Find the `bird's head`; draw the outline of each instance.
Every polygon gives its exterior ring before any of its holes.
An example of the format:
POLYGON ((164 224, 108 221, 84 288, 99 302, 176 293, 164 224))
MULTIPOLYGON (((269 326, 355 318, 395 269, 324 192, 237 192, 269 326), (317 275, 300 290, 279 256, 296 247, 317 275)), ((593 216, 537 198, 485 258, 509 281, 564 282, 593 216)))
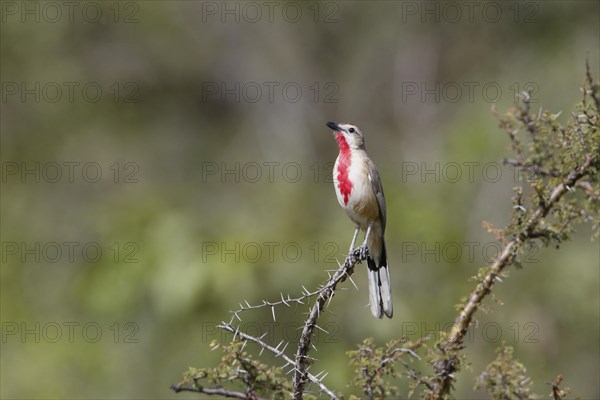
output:
POLYGON ((363 135, 359 128, 356 126, 348 124, 339 124, 330 121, 326 124, 329 128, 333 130, 341 150, 345 140, 345 142, 351 149, 363 149, 365 148, 363 135))

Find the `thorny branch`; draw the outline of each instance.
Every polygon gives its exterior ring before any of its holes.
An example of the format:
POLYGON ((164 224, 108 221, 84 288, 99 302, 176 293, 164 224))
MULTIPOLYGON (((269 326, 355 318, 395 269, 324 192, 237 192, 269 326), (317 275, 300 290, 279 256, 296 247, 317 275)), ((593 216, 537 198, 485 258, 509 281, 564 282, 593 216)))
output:
POLYGON ((317 324, 317 320, 327 301, 333 297, 336 288, 339 283, 345 281, 347 277, 351 279, 350 276, 354 271, 354 264, 365 260, 367 252, 366 247, 361 247, 354 250, 346 259, 344 263, 327 282, 319 290, 319 295, 315 303, 310 309, 309 316, 305 322, 298 345, 295 357, 295 362, 296 368, 293 381, 293 393, 292 398, 296 400, 302 399, 304 389, 308 376, 307 369, 310 363, 307 356, 310 347, 313 334, 315 328, 319 328, 317 324))
POLYGON ((297 399, 302 399, 307 381, 314 383, 326 394, 332 399, 337 399, 336 395, 323 384, 322 380, 326 374, 313 375, 307 372, 312 360, 308 355, 315 329, 325 330, 317 325, 317 321, 326 304, 334 295, 338 284, 350 278, 354 270, 354 266, 366 259, 367 252, 366 247, 359 247, 347 256, 344 262, 326 282, 315 291, 311 292, 303 287, 303 295, 294 298, 281 296, 281 300, 273 302, 263 301, 260 305, 241 304, 239 309, 232 312, 232 319, 230 323, 223 322, 219 327, 241 338, 255 343, 284 359, 294 372, 292 398, 297 399), (317 295, 317 299, 309 311, 309 315, 305 322, 298 344, 294 360, 284 354, 287 344, 282 347, 282 342, 276 348, 269 345, 261 340, 238 330, 232 326, 232 322, 236 319, 240 320, 239 313, 251 309, 270 307, 275 320, 275 307, 283 304, 287 306, 291 303, 303 304, 307 300, 317 295))
MULTIPOLYGON (((319 387, 321 393, 326 394, 330 399, 337 400, 337 395, 323 384, 322 380, 328 374, 324 371, 316 375, 311 374, 308 370, 314 358, 307 355, 312 344, 312 339, 315 329, 325 330, 317 325, 317 321, 327 302, 333 298, 338 284, 348 279, 352 280, 351 276, 354 271, 354 266, 366 259, 367 251, 366 247, 359 247, 348 255, 345 260, 333 274, 329 273, 329 279, 316 290, 312 292, 303 287, 303 295, 296 297, 285 297, 281 293, 281 300, 272 302, 264 300, 261 304, 251 305, 247 302, 238 309, 231 312, 232 316, 230 322, 223 322, 216 327, 233 334, 233 341, 238 339, 244 342, 243 348, 247 342, 252 342, 261 347, 261 351, 266 350, 285 361, 284 367, 290 367, 289 373, 294 372, 292 398, 301 400, 306 392, 307 381, 313 383, 319 387), (241 331, 234 323, 241 320, 240 313, 244 311, 270 307, 275 321, 275 307, 282 305, 290 307, 290 303, 302 304, 316 296, 316 301, 311 307, 302 331, 294 359, 284 353, 289 344, 282 341, 275 347, 262 340, 264 336, 256 337, 241 331)), ((175 392, 189 391, 212 395, 216 395, 254 400, 259 398, 252 392, 236 392, 221 388, 205 388, 195 381, 193 385, 178 384, 171 387, 175 392)))
MULTIPOLYGON (((247 393, 232 391, 227 389, 221 388, 206 388, 199 385, 195 385, 194 387, 188 386, 178 385, 180 384, 175 384, 170 387, 175 393, 184 392, 192 392, 201 393, 209 395, 216 395, 228 398, 248 399, 247 393)), ((256 400, 261 400, 261 398, 255 397, 256 400)))
MULTIPOLYGON (((408 354, 416 359, 421 360, 421 359, 411 348, 394 348, 369 375, 368 369, 363 372, 367 374, 366 378, 365 387, 366 393, 370 399, 374 399, 373 388, 373 382, 379 375, 383 373, 388 366, 400 362, 404 368, 404 374, 418 384, 423 385, 430 390, 433 390, 431 383, 421 377, 419 373, 404 360, 400 357, 405 354, 408 354)), ((421 343, 417 342, 414 347, 418 347, 421 343)))
MULTIPOLYGON (((444 356, 433 366, 437 376, 434 383, 434 389, 430 394, 429 399, 445 399, 451 391, 455 373, 458 369, 460 362, 458 352, 463 348, 462 343, 475 314, 485 297, 491 293, 491 289, 496 281, 500 281, 503 271, 515 262, 518 249, 528 240, 540 237, 540 229, 544 232, 543 223, 544 219, 564 195, 585 183, 579 181, 593 170, 599 163, 600 159, 597 151, 592 150, 585 156, 585 160, 578 166, 567 173, 559 174, 554 171, 541 170, 539 166, 526 164, 519 160, 508 160, 507 163, 531 170, 541 176, 562 177, 561 182, 548 189, 549 195, 546 199, 542 190, 538 190, 539 204, 518 233, 509 241, 504 243, 502 251, 470 294, 454 323, 450 332, 437 347, 444 356)), ((535 141, 537 133, 533 121, 529 113, 529 97, 524 95, 524 106, 517 117, 525 126, 535 141)), ((595 102, 596 108, 599 104, 598 99, 600 91, 597 85, 592 81, 588 71, 588 77, 591 95, 595 102)), ((520 145, 515 143, 514 133, 509 132, 514 147, 520 145)), ((520 204, 520 192, 518 192, 518 199, 520 204)), ((521 151, 516 151, 519 156, 521 151)))
MULTIPOLYGON (((548 213, 556 202, 580 179, 586 174, 590 166, 598 160, 597 156, 588 156, 584 164, 570 174, 565 181, 554 188, 549 199, 545 204, 538 207, 533 216, 527 223, 525 232, 505 245, 501 254, 492 265, 484 278, 470 294, 467 302, 454 322, 452 329, 441 348, 444 353, 448 353, 451 349, 460 349, 462 343, 474 315, 484 298, 489 294, 494 283, 498 280, 503 270, 513 262, 516 254, 516 248, 532 235, 540 222, 548 213)), ((432 399, 439 399, 449 392, 454 378, 453 374, 458 366, 458 360, 455 355, 451 355, 438 363, 435 367, 436 373, 438 377, 432 399)))
MULTIPOLYGON (((287 346, 287 344, 280 349, 278 348, 282 346, 282 343, 275 347, 268 344, 261 339, 247 334, 236 329, 228 323, 222 322, 218 327, 234 334, 234 337, 238 336, 243 340, 253 342, 257 344, 262 348, 267 350, 286 361, 286 365, 292 366, 292 370, 296 370, 297 367, 294 361, 284 353, 287 346)), ((323 374, 318 374, 322 376, 315 376, 307 372, 306 373, 306 378, 317 385, 325 393, 332 399, 337 399, 337 396, 321 382, 324 376, 323 374)))

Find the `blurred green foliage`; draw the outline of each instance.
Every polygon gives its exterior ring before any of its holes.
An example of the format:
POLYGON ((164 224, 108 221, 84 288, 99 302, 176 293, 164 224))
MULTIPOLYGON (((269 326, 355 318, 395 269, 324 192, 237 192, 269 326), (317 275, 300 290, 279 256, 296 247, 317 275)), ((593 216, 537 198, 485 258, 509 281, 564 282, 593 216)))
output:
MULTIPOLYGON (((391 340, 382 347, 377 347, 370 337, 358 345, 358 349, 346 352, 354 369, 355 377, 348 386, 355 386, 362 391, 361 395, 370 398, 396 398, 405 396, 412 398, 418 385, 425 381, 420 373, 411 366, 412 360, 421 358, 413 351, 423 345, 418 341, 414 343, 409 342, 404 338, 391 340), (409 383, 409 390, 406 394, 400 393, 396 385, 404 377, 409 383)), ((354 399, 357 396, 349 396, 354 399)))
POLYGON ((536 397, 531 392, 531 387, 533 383, 527 376, 527 369, 519 362, 513 358, 514 349, 511 347, 502 347, 497 350, 498 355, 496 359, 487 366, 486 370, 477 379, 476 388, 486 387, 488 391, 494 399, 502 399, 519 398, 528 399, 536 397))
MULTIPOLYGON (((480 226, 483 219, 499 227, 509 223, 514 171, 505 167, 496 181, 494 171, 511 149, 489 108, 507 109, 521 90, 535 88, 533 107, 565 112, 557 118, 563 122, 579 99, 586 56, 599 77, 598 2, 501 2, 502 16, 496 21, 480 14, 487 2, 479 3, 472 22, 464 8, 458 21, 443 12, 441 3, 401 2, 354 2, 294 3, 303 10, 297 23, 282 18, 282 1, 269 21, 266 9, 256 23, 242 17, 243 2, 229 2, 241 18, 223 14, 220 2, 79 2, 72 21, 61 2, 62 17, 54 22, 43 2, 2 2, 0 33, 2 97, 0 121, 2 170, 1 205, 2 252, 0 308, 2 325, 1 398, 30 398, 174 398, 169 387, 187 366, 217 365, 221 355, 208 351, 211 340, 228 340, 215 327, 243 299, 252 303, 317 286, 344 255, 354 229, 336 202, 329 174, 337 150, 324 121, 354 122, 365 132, 367 148, 382 175, 388 208, 387 240, 394 284, 395 317, 389 321, 374 321, 367 310, 366 277, 358 271, 354 277, 359 289, 339 293, 324 321, 330 333, 317 340, 321 368, 331 371, 325 381, 342 388, 353 375, 344 352, 371 336, 380 345, 403 335, 414 341, 453 322, 454 306, 472 285, 468 280, 494 251, 493 238, 480 226), (289 82, 301 86, 303 95, 294 103, 280 91, 289 82), (54 183, 41 170, 52 163, 62 165, 63 177, 54 183), (215 84, 233 88, 239 83, 238 94, 211 94, 215 84), (63 252, 56 261, 41 249, 56 242, 63 252), (93 183, 93 169, 82 172, 87 163, 97 163, 103 176, 93 183), (260 101, 249 101, 252 87, 248 82, 264 88, 260 101), (98 99, 79 90, 89 83, 103 92, 98 99), (253 162, 261 166, 260 180, 249 179, 253 162), (102 19, 81 15, 88 3, 90 13, 99 7, 102 19), (20 173, 39 164, 40 179, 20 173), (277 82, 273 101, 268 101, 267 82, 277 82), (52 101, 54 82, 63 89, 59 101, 52 101), (65 163, 78 163, 71 183, 65 163), (78 242, 71 262, 65 243, 78 242), (283 172, 292 163, 298 163, 302 175, 296 181, 293 167, 283 172), (455 179, 449 164, 458 163, 462 177, 455 179), (79 83, 70 102, 67 82, 79 83), (427 3, 439 10, 422 16, 427 3), (277 163, 271 180, 266 163, 277 163), (272 258, 265 243, 276 243, 272 258), (40 95, 24 93, 21 84, 40 95), (35 11, 22 15, 24 4, 35 11), (449 251, 460 248, 460 258, 449 251)), ((475 377, 490 363, 495 348, 505 340, 538 386, 562 372, 576 396, 600 399, 599 242, 590 242, 591 224, 584 225, 560 251, 533 249, 509 284, 496 286, 496 297, 505 303, 480 317, 468 338, 467 355, 472 367, 458 373, 456 398, 481 398, 486 393, 472 390, 475 377)), ((297 337, 301 313, 280 314, 274 326, 268 309, 246 320, 252 330, 268 333, 272 342, 297 337)))
POLYGON ((282 377, 281 369, 274 367, 269 367, 252 358, 250 354, 243 351, 244 344, 240 341, 235 341, 221 345, 218 341, 213 340, 210 345, 211 349, 215 350, 221 347, 224 354, 218 366, 214 368, 190 368, 184 375, 184 380, 173 387, 175 391, 197 391, 202 389, 205 382, 212 387, 216 386, 220 388, 237 384, 241 390, 236 393, 242 393, 250 398, 257 398, 257 396, 279 399, 289 398, 292 389, 290 383, 282 377))

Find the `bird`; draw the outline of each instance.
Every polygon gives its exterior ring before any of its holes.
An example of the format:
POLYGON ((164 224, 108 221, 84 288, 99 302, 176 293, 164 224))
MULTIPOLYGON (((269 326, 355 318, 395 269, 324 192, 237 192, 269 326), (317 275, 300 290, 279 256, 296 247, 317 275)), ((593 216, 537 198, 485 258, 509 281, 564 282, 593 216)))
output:
POLYGON ((382 318, 384 314, 391 319, 393 315, 393 309, 388 262, 384 237, 386 225, 386 204, 381 179, 374 163, 367 155, 363 133, 357 126, 348 124, 340 124, 330 121, 325 124, 332 130, 339 148, 339 154, 333 167, 333 181, 338 202, 354 224, 356 229, 348 252, 352 253, 358 235, 361 230, 365 233, 364 244, 368 248, 367 260, 369 289, 369 299, 371 313, 377 318, 382 318))

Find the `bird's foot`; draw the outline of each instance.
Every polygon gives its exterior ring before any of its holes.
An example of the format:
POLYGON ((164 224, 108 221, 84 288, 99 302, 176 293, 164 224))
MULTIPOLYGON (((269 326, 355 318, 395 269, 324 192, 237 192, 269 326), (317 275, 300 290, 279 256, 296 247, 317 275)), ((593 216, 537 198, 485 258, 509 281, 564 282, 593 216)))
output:
POLYGON ((368 254, 368 248, 366 244, 366 243, 361 246, 357 248, 358 254, 358 256, 362 258, 366 258, 368 254))

